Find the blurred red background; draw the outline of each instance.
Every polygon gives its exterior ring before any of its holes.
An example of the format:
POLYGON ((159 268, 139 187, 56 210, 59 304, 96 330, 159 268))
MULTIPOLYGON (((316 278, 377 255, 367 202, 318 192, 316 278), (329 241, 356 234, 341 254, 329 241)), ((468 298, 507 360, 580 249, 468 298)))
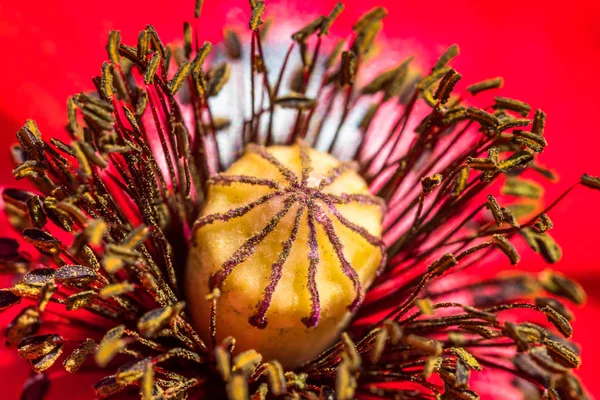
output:
MULTIPOLYGON (((425 50, 423 59, 428 62, 452 42, 460 45, 462 54, 454 65, 470 83, 500 75, 506 77, 503 95, 523 100, 549 113, 546 136, 550 145, 540 159, 560 171, 561 181, 547 189, 548 199, 554 198, 584 172, 594 175, 600 174, 599 152, 600 136, 595 119, 597 115, 596 97, 600 92, 600 82, 595 75, 600 61, 600 4, 597 0, 560 2, 509 0, 498 2, 471 0, 443 1, 345 0, 346 9, 334 26, 333 33, 346 34, 358 16, 376 5, 386 6, 391 13, 385 22, 384 35, 389 39, 409 39, 425 50)), ((0 186, 12 186, 11 168, 7 154, 15 133, 27 117, 35 119, 45 135, 60 131, 66 122, 65 101, 70 94, 91 88, 91 77, 99 73, 101 63, 106 59, 105 46, 108 30, 120 29, 125 43, 135 42, 138 33, 148 23, 154 25, 164 42, 180 37, 183 21, 192 19, 194 1, 108 0, 93 2, 72 0, 38 1, 12 1, 0 3, 0 48, 2 52, 0 89, 0 186)), ((556 225, 553 235, 564 248, 563 261, 555 267, 581 282, 590 296, 587 307, 578 311, 574 337, 583 347, 583 363, 580 374, 592 394, 600 395, 594 384, 600 350, 597 342, 596 323, 600 318, 600 253, 597 242, 600 218, 597 213, 600 195, 578 188, 550 214, 556 225)), ((247 0, 205 0, 201 21, 202 39, 217 41, 222 35, 221 26, 227 22, 242 20, 248 8, 247 0)), ((15 399, 27 372, 24 363, 2 350, 0 361, 2 398, 15 399)), ((267 0, 267 8, 279 6, 278 14, 310 17, 317 13, 327 13, 337 1, 267 0)), ((519 268, 538 271, 546 267, 539 256, 525 253, 519 268)), ((93 381, 79 382, 85 388, 93 381)), ((72 393, 75 397, 79 389, 73 386, 72 393)))

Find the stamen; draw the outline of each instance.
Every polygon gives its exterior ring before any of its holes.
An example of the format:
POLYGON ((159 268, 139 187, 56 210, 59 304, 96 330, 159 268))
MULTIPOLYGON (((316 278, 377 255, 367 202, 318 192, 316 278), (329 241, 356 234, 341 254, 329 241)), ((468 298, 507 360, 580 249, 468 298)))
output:
POLYGON ((495 96, 495 102, 494 109, 506 110, 510 110, 515 112, 519 114, 524 117, 528 115, 531 109, 530 105, 524 102, 517 100, 503 97, 495 96))
POLYGON ((460 51, 459 47, 457 44, 453 44, 442 54, 434 66, 433 65, 432 71, 434 71, 438 70, 443 67, 444 67, 453 59, 459 55, 460 51))
POLYGON ((253 31, 257 30, 258 28, 263 22, 261 19, 263 12, 264 14, 265 8, 265 3, 261 1, 257 1, 255 5, 252 8, 252 15, 250 19, 249 27, 253 31))
POLYGON ((201 12, 204 1, 205 0, 195 0, 195 3, 194 16, 196 19, 200 17, 201 12))
POLYGON ((485 80, 481 82, 476 83, 469 86, 465 89, 469 92, 474 96, 481 92, 488 90, 500 88, 503 86, 503 78, 497 77, 498 78, 493 78, 485 80))
POLYGON ((319 35, 329 35, 329 30, 334 22, 340 14, 341 14, 345 7, 342 2, 338 2, 334 7, 324 22, 322 23, 321 28, 319 35))

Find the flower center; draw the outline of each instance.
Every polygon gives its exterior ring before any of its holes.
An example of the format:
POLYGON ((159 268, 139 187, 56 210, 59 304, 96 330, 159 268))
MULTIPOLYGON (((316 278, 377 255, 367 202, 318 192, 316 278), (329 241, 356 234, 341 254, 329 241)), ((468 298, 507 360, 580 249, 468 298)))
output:
POLYGON ((186 295, 197 331, 219 342, 230 336, 236 338, 236 351, 255 349, 266 359, 276 359, 288 368, 296 366, 319 354, 337 337, 363 299, 365 291, 372 282, 384 260, 385 248, 380 238, 383 201, 370 194, 366 183, 355 170, 353 163, 342 163, 331 156, 298 144, 293 146, 249 147, 246 153, 224 173, 211 178, 204 209, 193 230, 192 245, 186 272, 186 295), (211 304, 205 297, 211 293, 214 299, 211 304))

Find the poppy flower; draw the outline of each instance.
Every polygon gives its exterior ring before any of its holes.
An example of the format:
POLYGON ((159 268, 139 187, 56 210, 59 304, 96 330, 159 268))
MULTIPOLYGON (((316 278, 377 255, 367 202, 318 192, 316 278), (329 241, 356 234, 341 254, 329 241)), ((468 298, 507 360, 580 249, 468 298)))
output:
MULTIPOLYGON (((586 297, 582 287, 563 273, 525 265, 560 261, 564 249, 581 249, 562 271, 589 280, 589 268, 577 270, 576 263, 593 267, 598 258, 585 231, 593 216, 575 206, 586 189, 599 189, 599 178, 579 173, 596 165, 589 156, 595 144, 585 132, 561 138, 550 127, 588 128, 588 118, 574 119, 574 111, 586 110, 584 86, 568 84, 588 77, 571 75, 548 48, 537 45, 535 23, 574 19, 578 27, 557 40, 553 30, 541 38, 592 48, 594 43, 577 40, 594 25, 576 11, 520 6, 532 18, 520 30, 485 27, 511 17, 498 10, 459 4, 425 10, 418 4, 382 8, 364 1, 345 10, 341 4, 297 5, 302 14, 253 0, 249 5, 208 4, 176 10, 133 35, 129 24, 153 21, 163 10, 151 2, 97 6, 62 10, 67 25, 38 23, 56 10, 8 8, 2 34, 7 53, 23 55, 23 63, 5 63, 11 91, 2 101, 6 124, 35 115, 17 130, 18 144, 10 147, 11 178, 3 176, 3 206, 7 219, 0 247, 5 284, 0 294, 7 348, 3 350, 4 394, 24 398, 79 398, 140 395, 144 398, 236 398, 282 396, 317 398, 515 398, 519 393, 536 398, 588 398, 575 372, 581 362, 579 347, 571 342, 573 314, 560 299, 582 305, 586 297), (97 64, 85 43, 97 43, 95 25, 107 18, 106 61, 97 64), (460 62, 459 47, 437 37, 441 27, 452 27, 456 42, 478 54, 460 62), (378 36, 389 12, 401 14, 402 25, 378 36), (39 28, 65 35, 65 41, 40 39, 39 28), (555 167, 575 184, 557 189, 555 167), (18 354, 35 371, 27 377, 11 354, 18 354), (69 90, 65 131, 59 100, 69 90), (547 66, 541 73, 525 75, 530 61, 547 66), (546 129, 546 113, 534 105, 537 99, 553 113, 546 129), (494 66, 517 82, 491 77, 494 66), (188 20, 178 41, 173 26, 188 20), (473 32, 491 34, 485 44, 473 32), (69 42, 69 52, 56 47, 69 42), (550 86, 554 98, 544 100, 550 86), (560 147, 551 154, 555 137, 560 147), (511 97, 522 93, 527 102, 511 97)), ((591 308, 577 315, 584 332, 597 300, 591 297, 591 308)), ((593 60, 597 53, 586 53, 581 60, 593 60)))

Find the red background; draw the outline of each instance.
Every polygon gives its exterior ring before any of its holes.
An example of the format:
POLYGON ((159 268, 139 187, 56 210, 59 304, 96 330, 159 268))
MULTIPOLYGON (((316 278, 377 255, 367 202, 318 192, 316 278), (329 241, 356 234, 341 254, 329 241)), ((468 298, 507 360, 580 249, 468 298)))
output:
MULTIPOLYGON (((345 11, 334 26, 333 33, 346 34, 358 15, 376 5, 385 5, 391 12, 385 23, 385 36, 412 39, 433 56, 454 42, 460 45, 462 54, 454 65, 469 82, 500 75, 505 77, 504 95, 521 99, 549 113, 546 136, 550 145, 541 159, 559 170, 562 181, 547 190, 550 199, 577 180, 581 172, 600 175, 597 99, 600 89, 597 71, 600 64, 600 2, 579 0, 564 2, 506 0, 499 2, 468 0, 442 1, 347 0, 345 11)), ((59 131, 65 123, 65 102, 68 95, 91 87, 91 77, 99 73, 101 63, 106 59, 105 46, 108 30, 121 29, 124 43, 134 43, 138 32, 148 23, 154 24, 164 42, 180 37, 184 20, 191 20, 194 0, 178 1, 105 0, 101 2, 74 0, 36 1, 10 1, 0 5, 0 73, 0 186, 13 185, 7 153, 15 132, 27 118, 35 118, 45 135, 59 131)), ((579 280, 591 295, 587 307, 577 313, 574 339, 583 345, 583 365, 579 371, 592 394, 600 394, 594 386, 596 367, 595 362, 600 356, 600 348, 597 344, 596 321, 600 320, 600 255, 598 239, 600 193, 578 189, 550 214, 557 228, 552 232, 564 249, 564 259, 556 268, 579 280)), ((240 20, 240 12, 247 12, 247 0, 206 0, 201 19, 203 39, 218 40, 222 33, 220 27, 227 21, 240 20)), ((2 398, 13 399, 27 373, 23 362, 1 351, 2 398)), ((277 3, 294 15, 326 13, 336 4, 334 0, 306 1, 267 1, 268 8, 277 3)), ((539 271, 545 267, 540 257, 525 254, 520 268, 539 271)), ((72 397, 76 397, 78 387, 70 387, 72 397)), ((90 382, 79 382, 85 388, 90 382)))

